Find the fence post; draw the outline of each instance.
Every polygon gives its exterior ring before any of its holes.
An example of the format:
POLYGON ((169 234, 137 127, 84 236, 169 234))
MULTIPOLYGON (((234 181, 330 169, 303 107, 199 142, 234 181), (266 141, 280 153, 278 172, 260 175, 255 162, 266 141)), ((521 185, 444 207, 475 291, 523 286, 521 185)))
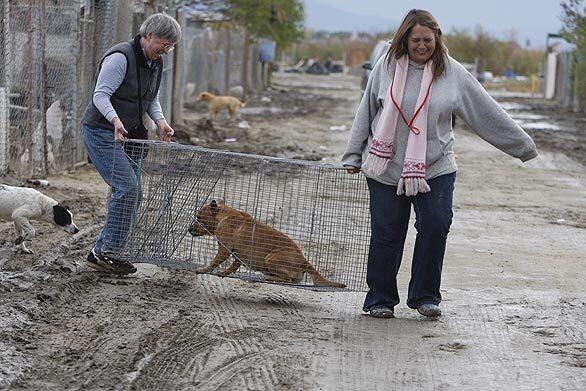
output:
POLYGON ((261 90, 260 69, 258 58, 259 57, 258 48, 258 44, 254 44, 250 49, 252 53, 249 59, 250 65, 250 75, 252 87, 252 91, 258 92, 261 90))
POLYGON ((572 63, 574 68, 574 75, 573 86, 572 91, 573 89, 572 104, 572 110, 575 112, 579 112, 580 110, 579 89, 580 91, 580 63, 579 61, 580 57, 578 53, 574 51, 573 55, 573 59, 572 63))
POLYGON ((22 167, 23 173, 36 176, 44 176, 46 172, 45 148, 46 144, 45 97, 46 79, 43 73, 43 59, 44 51, 42 38, 44 26, 43 15, 44 0, 30 0, 29 29, 30 56, 29 61, 27 88, 29 96, 27 117, 28 127, 28 147, 28 167, 22 167))
POLYGON ((563 78, 562 101, 562 105, 564 109, 568 109, 570 102, 570 57, 568 52, 564 52, 562 56, 564 63, 564 65, 562 69, 563 73, 563 78))
POLYGON ((201 48, 200 51, 202 61, 201 72, 199 76, 198 81, 201 85, 198 85, 198 91, 208 91, 209 87, 209 82, 208 49, 208 29, 204 24, 202 34, 201 48))
POLYGON ((46 113, 48 108, 47 99, 47 75, 46 52, 46 5, 45 0, 40 0, 40 56, 41 64, 40 93, 40 107, 41 135, 42 139, 40 145, 41 148, 40 155, 41 164, 35 167, 34 170, 36 170, 35 174, 42 176, 47 175, 48 159, 47 134, 47 124, 46 113))
POLYGON ((244 31, 243 53, 242 66, 242 81, 241 79, 243 90, 243 98, 245 101, 249 93, 249 74, 248 76, 249 70, 249 39, 248 32, 245 28, 244 31))
POLYGON ((0 31, 2 37, 0 51, 0 57, 2 73, 0 75, 0 175, 6 174, 8 170, 8 145, 10 126, 9 110, 10 76, 9 61, 10 55, 9 51, 11 39, 10 38, 10 7, 9 0, 3 0, 1 4, 2 6, 0 17, 2 21, 3 28, 0 31))
POLYGON ((7 70, 6 66, 7 62, 5 49, 7 40, 6 23, 5 17, 7 13, 5 11, 8 6, 7 1, 3 0, 0 3, 0 21, 1 19, 0 28, 0 86, 6 86, 6 82, 5 84, 7 70))
POLYGON ((9 116, 8 115, 8 99, 7 88, 3 87, 0 87, 0 175, 3 175, 7 173, 7 155, 8 151, 7 147, 8 131, 9 127, 8 120, 9 116))
POLYGON ((29 0, 28 5, 28 20, 29 26, 28 30, 27 53, 27 89, 26 93, 27 99, 27 132, 23 138, 24 153, 28 152, 27 160, 28 160, 29 167, 33 165, 32 157, 33 139, 32 141, 33 127, 33 94, 34 52, 33 48, 34 44, 34 26, 35 26, 33 14, 34 6, 34 0, 29 0))
POLYGON ((225 31, 225 53, 224 76, 224 87, 223 92, 226 96, 229 94, 230 84, 230 66, 231 44, 231 32, 229 27, 225 31))
POLYGON ((217 59, 218 47, 216 46, 216 42, 215 37, 216 33, 213 29, 210 33, 213 45, 211 50, 209 52, 209 62, 210 70, 209 79, 210 90, 212 93, 216 93, 220 90, 221 86, 218 85, 218 80, 217 63, 218 63, 217 59))
POLYGON ((180 25, 184 37, 176 46, 173 57, 174 63, 173 69, 174 69, 173 77, 172 96, 173 96, 171 112, 171 122, 175 124, 182 123, 183 121, 183 113, 184 89, 186 84, 185 79, 185 63, 186 59, 185 52, 186 45, 185 32, 187 31, 185 19, 185 13, 176 10, 176 19, 180 25))
MULTIPOLYGON (((79 105, 84 103, 83 92, 87 87, 81 83, 83 71, 80 65, 82 61, 86 61, 86 56, 85 45, 78 39, 85 34, 79 30, 85 26, 86 10, 84 8, 84 15, 80 14, 81 6, 76 11, 77 17, 72 25, 73 27, 72 32, 77 39, 73 40, 72 45, 72 49, 75 59, 75 64, 73 68, 75 84, 71 90, 72 98, 69 108, 72 119, 73 128, 78 128, 81 116, 79 110, 79 105)), ((72 142, 75 146, 75 156, 71 156, 68 168, 74 168, 78 163, 86 161, 87 157, 85 151, 85 145, 83 141, 83 137, 78 137, 72 142)), ((93 83, 90 92, 93 96, 93 83)))

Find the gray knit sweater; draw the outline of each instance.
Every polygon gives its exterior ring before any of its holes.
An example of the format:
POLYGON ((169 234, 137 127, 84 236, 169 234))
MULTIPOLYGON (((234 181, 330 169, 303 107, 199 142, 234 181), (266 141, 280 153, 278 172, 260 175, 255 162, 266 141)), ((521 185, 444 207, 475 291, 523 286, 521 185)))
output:
MULTIPOLYGON (((454 136, 451 124, 452 113, 463 119, 475 133, 483 139, 504 152, 523 161, 529 160, 537 156, 536 146, 531 138, 523 130, 489 95, 477 80, 460 64, 449 56, 444 74, 435 81, 429 102, 426 161, 426 180, 457 171, 453 150, 454 136)), ((350 131, 350 137, 342 160, 343 166, 360 167, 367 156, 389 87, 396 62, 392 62, 389 69, 383 55, 373 69, 350 131)), ((371 178, 386 184, 396 186, 401 175, 409 133, 409 129, 399 117, 395 136, 393 157, 386 170, 381 176, 371 178)), ((412 117, 419 92, 424 66, 410 61, 401 108, 408 119, 412 117)))

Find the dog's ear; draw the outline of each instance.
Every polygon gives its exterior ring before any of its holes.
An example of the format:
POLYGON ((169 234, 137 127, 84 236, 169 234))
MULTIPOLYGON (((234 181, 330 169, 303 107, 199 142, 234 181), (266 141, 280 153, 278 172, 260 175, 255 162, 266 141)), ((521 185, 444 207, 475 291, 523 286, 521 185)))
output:
POLYGON ((219 206, 218 202, 214 199, 210 202, 210 204, 211 210, 214 215, 218 213, 219 209, 218 205, 219 206))
POLYGON ((69 208, 61 204, 53 205, 53 219, 56 224, 63 227, 72 224, 72 214, 69 210, 69 208))

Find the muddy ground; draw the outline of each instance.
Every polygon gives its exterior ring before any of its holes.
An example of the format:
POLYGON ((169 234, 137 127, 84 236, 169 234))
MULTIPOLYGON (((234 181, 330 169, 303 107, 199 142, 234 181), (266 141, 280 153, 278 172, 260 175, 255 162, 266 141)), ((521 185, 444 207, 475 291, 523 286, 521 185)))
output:
MULTIPOLYGON (((11 243, 15 236, 9 223, 0 222, 0 390, 259 390, 566 389, 582 389, 586 381, 586 250, 586 173, 584 158, 586 123, 580 116, 565 114, 548 102, 510 97, 502 100, 505 107, 525 124, 539 144, 540 158, 522 165, 458 126, 455 145, 459 170, 455 199, 455 216, 448 243, 443 279, 443 317, 435 321, 425 319, 402 303, 396 307, 396 320, 374 319, 361 314, 364 293, 345 292, 321 293, 201 275, 138 263, 138 274, 120 279, 95 272, 83 263, 104 218, 107 189, 91 166, 50 178, 51 186, 43 191, 72 205, 81 232, 72 236, 37 222, 38 236, 30 246, 35 255, 19 254, 11 243)), ((357 77, 286 75, 276 75, 273 90, 250 99, 239 115, 251 127, 243 130, 223 116, 210 127, 204 120, 205 106, 192 104, 186 125, 177 128, 181 140, 211 147, 303 159, 337 161, 343 150, 359 94, 357 77)), ((398 285, 405 299, 415 232, 411 226, 398 285)), ((20 178, 2 177, 2 182, 20 184, 20 178)))

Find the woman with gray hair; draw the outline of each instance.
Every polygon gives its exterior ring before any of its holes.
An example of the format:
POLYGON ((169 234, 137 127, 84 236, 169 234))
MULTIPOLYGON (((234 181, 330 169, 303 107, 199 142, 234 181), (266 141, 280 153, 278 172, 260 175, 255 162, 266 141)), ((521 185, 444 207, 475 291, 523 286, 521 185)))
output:
POLYGON ((116 259, 115 255, 122 247, 132 227, 132 223, 142 195, 140 169, 144 155, 137 145, 132 146, 126 139, 148 139, 148 132, 143 123, 143 114, 147 113, 156 124, 158 139, 169 142, 174 132, 165 119, 159 102, 158 95, 163 69, 163 55, 169 53, 181 37, 181 28, 175 19, 165 13, 158 13, 148 17, 141 26, 138 35, 131 41, 118 44, 107 50, 101 61, 92 99, 89 103, 82 118, 83 136, 88 155, 97 170, 111 189, 107 216, 105 225, 87 259, 89 265, 102 271, 119 274, 135 273, 136 269, 131 263, 116 259))

